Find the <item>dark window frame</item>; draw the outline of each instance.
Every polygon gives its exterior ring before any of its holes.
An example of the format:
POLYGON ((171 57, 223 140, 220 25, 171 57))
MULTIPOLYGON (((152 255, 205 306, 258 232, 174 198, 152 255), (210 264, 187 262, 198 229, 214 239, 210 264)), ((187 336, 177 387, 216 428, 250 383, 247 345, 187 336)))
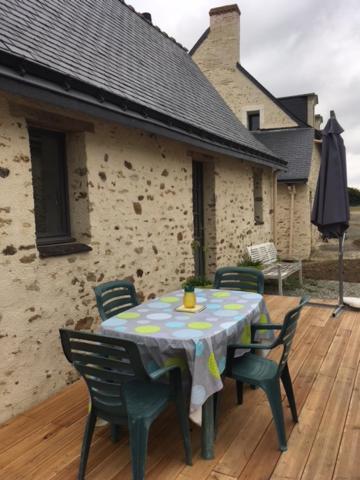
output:
MULTIPOLYGON (((75 239, 71 236, 71 231, 68 184, 68 174, 66 152, 66 134, 63 132, 47 129, 37 127, 30 124, 28 129, 29 133, 30 151, 32 142, 39 141, 46 136, 56 138, 59 148, 57 154, 60 161, 57 173, 59 175, 57 184, 55 185, 59 190, 59 198, 60 206, 56 213, 60 222, 64 225, 63 231, 60 231, 55 234, 50 232, 39 232, 39 226, 36 220, 36 200, 35 183, 33 178, 34 201, 36 232, 36 241, 38 246, 44 246, 74 242, 75 239)), ((33 161, 33 155, 31 151, 32 163, 33 161)))
POLYGON ((71 234, 70 205, 69 198, 69 184, 67 154, 67 143, 66 132, 42 127, 28 122, 29 143, 31 156, 34 202, 35 227, 36 235, 36 244, 41 258, 72 254, 91 251, 93 249, 88 245, 77 242, 71 234), (58 224, 62 225, 57 233, 45 232, 40 232, 39 223, 36 218, 37 214, 36 212, 37 204, 35 187, 34 174, 33 152, 32 143, 37 140, 41 142, 41 138, 48 135, 57 138, 59 147, 57 154, 57 172, 60 176, 53 179, 53 184, 58 192, 58 197, 60 205, 60 210, 54 208, 54 211, 58 217, 58 224))
POLYGON ((254 168, 253 171, 253 191, 254 213, 254 222, 255 226, 264 224, 264 210, 263 187, 263 179, 264 173, 262 169, 258 169, 254 168))
POLYGON ((256 111, 248 111, 247 114, 247 122, 248 130, 253 131, 259 130, 260 128, 260 111, 258 110, 256 111), (257 119, 257 125, 254 129, 253 123, 254 119, 257 119))

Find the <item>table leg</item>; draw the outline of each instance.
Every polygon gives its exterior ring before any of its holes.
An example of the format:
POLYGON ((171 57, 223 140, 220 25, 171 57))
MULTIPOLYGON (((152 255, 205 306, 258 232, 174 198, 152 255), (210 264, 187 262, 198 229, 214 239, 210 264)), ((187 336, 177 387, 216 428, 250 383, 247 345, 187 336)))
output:
POLYGON ((205 402, 202 407, 202 425, 201 434, 202 438, 201 453, 203 458, 209 460, 214 458, 214 396, 212 395, 205 402))

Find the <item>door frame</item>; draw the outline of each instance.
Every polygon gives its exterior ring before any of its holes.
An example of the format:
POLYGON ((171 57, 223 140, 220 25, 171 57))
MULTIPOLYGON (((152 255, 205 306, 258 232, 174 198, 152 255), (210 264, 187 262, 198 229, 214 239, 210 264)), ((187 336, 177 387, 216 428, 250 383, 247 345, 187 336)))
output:
POLYGON ((193 208, 193 237, 194 267, 196 277, 205 277, 205 223, 204 200, 204 169, 203 162, 194 160, 192 162, 192 178, 193 208))

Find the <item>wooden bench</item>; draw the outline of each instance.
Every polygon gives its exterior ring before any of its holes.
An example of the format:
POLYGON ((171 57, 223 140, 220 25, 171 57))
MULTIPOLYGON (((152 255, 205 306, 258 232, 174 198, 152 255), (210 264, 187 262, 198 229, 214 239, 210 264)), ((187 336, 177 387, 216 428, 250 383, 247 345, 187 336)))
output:
POLYGON ((278 287, 279 295, 283 295, 283 280, 295 273, 299 271, 299 277, 300 285, 303 286, 302 271, 302 262, 297 260, 285 260, 279 261, 277 251, 274 243, 269 243, 271 242, 247 247, 247 252, 250 258, 254 262, 260 262, 263 266, 262 272, 263 272, 265 279, 273 279, 278 281, 278 287))

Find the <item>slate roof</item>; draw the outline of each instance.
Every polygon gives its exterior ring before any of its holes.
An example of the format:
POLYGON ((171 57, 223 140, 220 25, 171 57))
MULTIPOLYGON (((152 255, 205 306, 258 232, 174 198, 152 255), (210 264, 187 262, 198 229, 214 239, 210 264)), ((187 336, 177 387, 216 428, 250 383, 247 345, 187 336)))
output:
POLYGON ((243 126, 200 70, 185 49, 120 0, 0 0, 0 63, 4 64, 6 54, 26 61, 25 71, 36 65, 66 78, 67 89, 71 90, 75 80, 77 86, 88 85, 98 89, 98 96, 104 108, 107 100, 106 94, 130 103, 125 107, 131 110, 133 104, 142 107, 144 118, 153 117, 155 112, 161 115, 161 122, 167 121, 167 128, 172 128, 172 120, 185 131, 189 131, 189 125, 195 129, 192 133, 209 138, 228 147, 237 148, 273 164, 283 166, 283 162, 278 159, 243 126))
POLYGON ((285 128, 274 130, 265 130, 254 132, 255 137, 279 156, 288 162, 287 170, 279 174, 278 180, 284 182, 290 181, 301 182, 307 182, 310 172, 314 135, 314 128, 285 128))
POLYGON ((316 104, 318 101, 318 96, 313 92, 311 93, 294 95, 283 97, 278 97, 278 101, 287 109, 293 113, 296 117, 300 119, 305 123, 307 123, 308 111, 308 97, 316 97, 316 104))

